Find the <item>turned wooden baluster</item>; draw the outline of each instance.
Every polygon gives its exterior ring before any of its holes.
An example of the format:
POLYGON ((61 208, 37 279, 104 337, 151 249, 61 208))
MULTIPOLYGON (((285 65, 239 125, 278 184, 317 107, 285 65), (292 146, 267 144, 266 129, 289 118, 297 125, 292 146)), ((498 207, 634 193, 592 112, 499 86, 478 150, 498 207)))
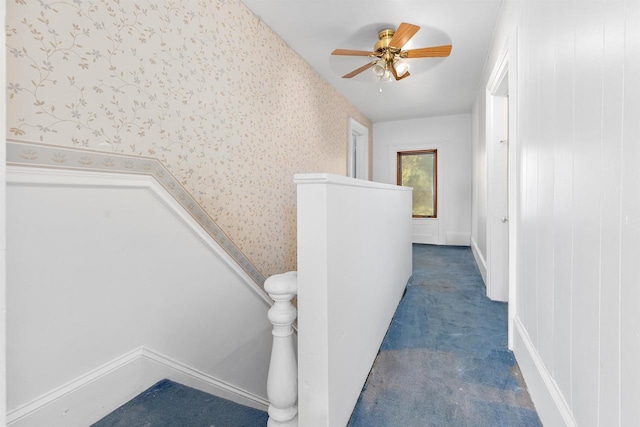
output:
POLYGON ((291 302, 292 298, 297 294, 297 272, 288 272, 286 273, 272 276, 267 279, 264 286, 266 291, 274 301, 272 308, 268 311, 268 317, 273 325, 273 343, 267 383, 267 392, 270 403, 268 410, 269 418, 267 426, 272 427, 281 426, 298 427, 297 400, 297 369, 296 350, 294 346, 292 325, 296 318, 296 309, 291 302))

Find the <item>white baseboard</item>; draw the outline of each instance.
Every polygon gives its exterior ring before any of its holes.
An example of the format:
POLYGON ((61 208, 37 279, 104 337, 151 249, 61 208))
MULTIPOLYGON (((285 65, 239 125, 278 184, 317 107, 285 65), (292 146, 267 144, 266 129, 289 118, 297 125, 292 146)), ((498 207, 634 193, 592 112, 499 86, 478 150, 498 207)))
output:
POLYGON ((486 260, 484 259, 476 241, 471 237, 470 239, 472 252, 479 269, 484 283, 487 284, 487 269, 486 260))
POLYGON ((576 427, 577 425, 573 416, 571 410, 557 384, 545 366, 520 319, 516 316, 513 323, 515 331, 513 351, 526 383, 530 394, 543 425, 550 426, 559 426, 576 427))
POLYGON ((241 389, 234 386, 165 356, 145 347, 142 351, 142 356, 148 365, 145 370, 151 368, 158 371, 162 379, 166 378, 173 381, 246 406, 266 411, 268 407, 269 403, 267 399, 241 389))
POLYGON ((9 411, 7 415, 7 425, 11 427, 45 426, 52 427, 87 426, 99 420, 157 382, 165 378, 185 385, 244 405, 263 410, 267 409, 268 403, 265 399, 216 379, 147 348, 139 347, 24 405, 9 411))

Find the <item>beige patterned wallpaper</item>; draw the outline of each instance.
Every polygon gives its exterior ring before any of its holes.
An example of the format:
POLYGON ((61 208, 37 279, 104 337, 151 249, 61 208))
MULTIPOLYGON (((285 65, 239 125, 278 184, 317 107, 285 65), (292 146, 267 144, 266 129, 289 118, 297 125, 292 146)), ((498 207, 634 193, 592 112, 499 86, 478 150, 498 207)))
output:
POLYGON ((157 158, 172 173, 265 276, 295 268, 295 188, 292 182, 294 172, 322 172, 345 174, 348 117, 352 117, 371 128, 371 124, 238 0, 171 0, 153 1, 131 0, 10 0, 7 5, 7 128, 11 139, 157 158))

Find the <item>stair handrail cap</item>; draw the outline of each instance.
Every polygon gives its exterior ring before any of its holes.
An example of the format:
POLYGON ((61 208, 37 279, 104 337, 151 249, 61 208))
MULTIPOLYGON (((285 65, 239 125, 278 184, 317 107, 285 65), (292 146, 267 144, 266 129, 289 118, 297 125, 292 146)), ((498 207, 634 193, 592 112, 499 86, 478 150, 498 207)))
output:
POLYGON ((266 279, 264 286, 265 291, 270 294, 280 294, 297 293, 297 271, 290 271, 285 273, 273 275, 266 279))

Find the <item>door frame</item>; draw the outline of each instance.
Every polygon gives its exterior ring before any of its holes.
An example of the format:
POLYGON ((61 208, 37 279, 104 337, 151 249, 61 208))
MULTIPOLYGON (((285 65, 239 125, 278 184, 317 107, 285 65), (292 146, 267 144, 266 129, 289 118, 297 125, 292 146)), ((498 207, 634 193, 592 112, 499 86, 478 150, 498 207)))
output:
POLYGON ((347 147, 348 151, 347 160, 347 176, 358 179, 369 180, 369 129, 365 126, 353 118, 349 118, 348 127, 348 138, 347 147), (354 169, 354 163, 356 166, 354 169))
POLYGON ((500 224, 500 217, 508 216, 508 207, 506 203, 508 199, 508 178, 505 168, 509 169, 508 160, 504 158, 504 150, 508 149, 509 141, 508 128, 509 123, 508 112, 508 97, 509 93, 508 78, 508 56, 503 56, 494 69, 487 85, 486 96, 486 140, 487 207, 486 222, 487 250, 486 294, 489 298, 496 301, 509 301, 508 276, 502 273, 503 269, 508 269, 508 241, 509 233, 508 224, 500 224))
POLYGON ((490 289, 491 265, 491 231, 489 215, 492 211, 489 180, 489 144, 493 144, 491 125, 491 113, 490 108, 493 103, 493 97, 500 96, 506 85, 508 89, 508 187, 508 231, 509 235, 508 250, 508 334, 508 348, 513 350, 514 320, 517 315, 517 234, 519 218, 517 197, 518 193, 518 149, 517 116, 518 94, 517 27, 508 36, 507 41, 496 62, 487 84, 486 91, 486 104, 487 138, 485 142, 487 149, 487 240, 487 288, 490 289))

